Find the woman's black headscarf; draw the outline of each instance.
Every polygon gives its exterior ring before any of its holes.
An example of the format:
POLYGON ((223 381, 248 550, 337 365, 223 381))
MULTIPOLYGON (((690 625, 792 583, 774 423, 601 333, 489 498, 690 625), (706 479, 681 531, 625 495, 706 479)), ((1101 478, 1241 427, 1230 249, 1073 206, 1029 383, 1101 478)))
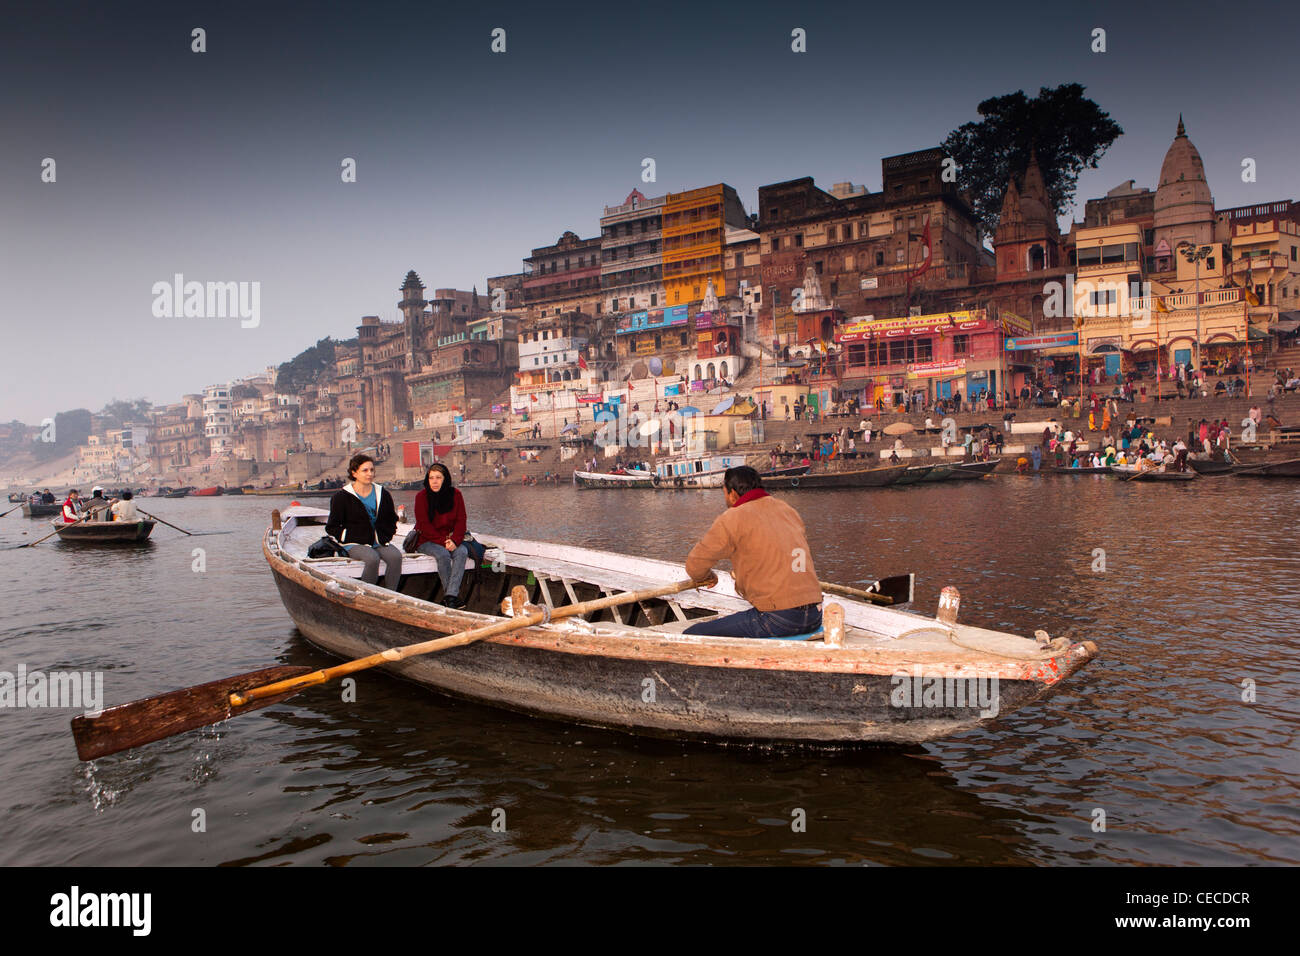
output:
POLYGON ((429 466, 424 477, 424 490, 426 495, 427 515, 429 521, 434 522, 436 513, 445 513, 451 511, 454 506, 454 492, 450 473, 446 466, 440 463, 436 463, 429 466), (435 469, 442 474, 443 480, 440 490, 435 493, 431 488, 429 482, 429 476, 435 469))

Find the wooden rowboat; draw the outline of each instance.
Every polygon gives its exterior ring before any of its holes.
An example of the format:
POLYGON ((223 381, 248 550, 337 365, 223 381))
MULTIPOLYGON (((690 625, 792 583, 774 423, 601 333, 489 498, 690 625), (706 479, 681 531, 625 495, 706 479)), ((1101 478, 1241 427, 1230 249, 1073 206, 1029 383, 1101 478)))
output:
POLYGON ((219 486, 213 486, 211 487, 197 490, 192 493, 196 497, 218 496, 222 494, 222 488, 219 486))
POLYGON ((905 471, 892 483, 895 485, 905 485, 917 483, 923 481, 926 477, 937 466, 929 465, 914 465, 907 466, 905 471))
POLYGON ((1171 470, 1162 470, 1155 468, 1139 471, 1135 466, 1127 465, 1114 465, 1111 470, 1116 474, 1133 481, 1186 481, 1193 480, 1199 476, 1192 469, 1182 472, 1171 470))
POLYGON ((1207 459, 1200 459, 1189 457, 1186 463, 1200 475, 1216 475, 1231 474, 1237 471, 1239 466, 1235 464, 1221 460, 1207 459))
POLYGON ((23 515, 30 518, 48 517, 60 514, 62 509, 61 503, 55 503, 51 504, 39 503, 25 502, 21 508, 23 515))
POLYGON ((1115 474, 1110 466, 1103 466, 1096 467, 1081 467, 1077 468, 1063 467, 1042 468, 1041 471, 1051 474, 1074 476, 1099 474, 1110 475, 1115 474))
POLYGON ((920 483, 930 483, 951 480, 954 464, 945 463, 929 466, 929 470, 918 479, 920 483))
POLYGON ((903 465, 795 475, 763 474, 762 487, 766 490, 791 489, 850 488, 883 487, 892 484, 909 469, 903 465))
POLYGON ((1249 477, 1278 477, 1295 478, 1300 477, 1300 457, 1281 461, 1265 463, 1241 467, 1236 470, 1236 474, 1249 477))
POLYGON ((61 541, 70 543, 103 544, 126 544, 143 542, 147 540, 155 525, 155 521, 141 520, 136 522, 102 521, 87 521, 59 526, 56 530, 61 541))
POLYGON ((950 479, 963 480, 977 480, 993 472, 1000 462, 1001 458, 992 458, 986 461, 977 461, 963 462, 956 465, 950 475, 950 479))
POLYGON ((622 474, 591 472, 576 470, 573 474, 573 482, 577 487, 585 489, 600 488, 639 488, 648 489, 654 487, 654 475, 648 471, 633 469, 622 474))
MULTIPOLYGON (((845 627, 841 644, 827 643, 820 632, 811 639, 757 640, 682 634, 687 625, 749 607, 736 593, 730 575, 720 571, 718 585, 568 619, 542 623, 434 654, 384 664, 391 672, 440 692, 532 715, 645 735, 749 742, 918 743, 965 731, 1038 699, 1098 654, 1095 645, 1059 637, 1047 643, 955 622, 955 592, 945 592, 944 620, 842 598, 845 627)), ((453 611, 430 602, 440 592, 435 560, 407 554, 400 594, 358 581, 362 564, 343 558, 307 559, 307 547, 321 536, 327 515, 320 509, 296 507, 275 515, 262 547, 284 605, 301 633, 313 644, 338 657, 353 658, 502 620, 502 600, 518 585, 540 607, 557 607, 683 578, 679 564, 541 542, 477 534, 489 549, 484 565, 468 573, 460 591, 467 607, 453 611)))

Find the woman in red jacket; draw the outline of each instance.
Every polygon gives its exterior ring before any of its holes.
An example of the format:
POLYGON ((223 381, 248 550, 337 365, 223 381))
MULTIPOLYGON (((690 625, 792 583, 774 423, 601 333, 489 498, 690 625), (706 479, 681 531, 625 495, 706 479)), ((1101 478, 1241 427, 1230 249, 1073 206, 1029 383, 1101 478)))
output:
POLYGON ((461 493, 453 487, 448 469, 442 463, 435 463, 427 469, 422 489, 417 493, 413 509, 418 533, 417 550, 436 559, 444 593, 442 604, 450 608, 464 607, 459 592, 468 554, 464 541, 466 530, 466 510, 461 493))

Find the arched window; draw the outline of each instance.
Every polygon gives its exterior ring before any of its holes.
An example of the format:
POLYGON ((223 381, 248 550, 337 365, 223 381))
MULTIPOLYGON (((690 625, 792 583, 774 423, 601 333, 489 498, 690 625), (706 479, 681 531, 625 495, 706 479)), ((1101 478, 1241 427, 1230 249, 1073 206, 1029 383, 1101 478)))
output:
POLYGON ((1044 247, 1036 243, 1028 249, 1026 255, 1026 271, 1042 271, 1046 266, 1044 247))
POLYGON ((470 359, 470 354, 469 350, 464 350, 463 355, 463 362, 468 363, 470 359))
POLYGON ((702 371, 702 367, 700 364, 696 364, 694 372, 694 379, 699 380, 703 378, 702 371))
POLYGON ((708 379, 715 379, 715 366, 711 361, 707 366, 707 375, 708 379))
POLYGON ((719 371, 720 376, 725 379, 728 377, 728 370, 727 363, 723 362, 720 366, 719 371))

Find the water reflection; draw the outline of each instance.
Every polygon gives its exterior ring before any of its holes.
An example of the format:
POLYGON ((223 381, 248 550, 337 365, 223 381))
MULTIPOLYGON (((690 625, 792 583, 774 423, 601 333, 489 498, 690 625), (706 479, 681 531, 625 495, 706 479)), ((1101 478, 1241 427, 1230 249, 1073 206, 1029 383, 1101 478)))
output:
MULTIPOLYGON (((1075 862, 1198 863, 1300 863, 1299 685, 1290 661, 1300 584, 1293 485, 1208 479, 1174 487, 1089 479, 994 479, 969 484, 789 495, 805 519, 819 576, 848 583, 905 571, 917 572, 917 608, 931 610, 945 584, 960 588, 964 621, 1029 634, 1036 628, 1097 640, 1103 655, 1048 698, 976 731, 917 749, 765 750, 660 741, 554 723, 451 700, 379 673, 357 674, 357 702, 345 703, 337 686, 319 688, 244 718, 87 765, 76 762, 65 710, 0 710, 6 746, 0 753, 0 796, 8 810, 0 864, 110 863, 236 865, 512 862, 1019 864, 1075 862), (206 831, 192 828, 196 809, 205 813, 206 831), (1106 830, 1093 830, 1096 810, 1105 811, 1106 830), (504 831, 492 829, 495 809, 504 811, 504 831), (791 828, 802 809, 807 830, 791 828)), ((161 527, 144 549, 46 548, 0 551, 0 579, 12 611, 0 623, 0 668, 102 670, 109 704, 279 663, 328 664, 291 626, 260 555, 260 537, 274 501, 221 498, 154 502, 158 514, 191 530, 236 529, 236 534, 191 539, 161 527)), ((582 492, 563 487, 466 489, 471 528, 680 560, 724 506, 720 492, 582 492)), ((0 524, 0 546, 24 542, 23 527, 0 524)))

